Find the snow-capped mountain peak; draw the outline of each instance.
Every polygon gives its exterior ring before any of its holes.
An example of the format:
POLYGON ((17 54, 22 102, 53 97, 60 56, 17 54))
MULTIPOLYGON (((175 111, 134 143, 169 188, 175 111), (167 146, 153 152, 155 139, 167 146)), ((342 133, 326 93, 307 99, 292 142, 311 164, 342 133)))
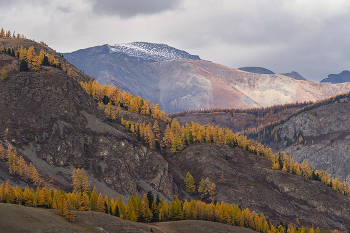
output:
POLYGON ((160 44, 144 42, 131 42, 133 43, 128 43, 112 45, 108 45, 109 49, 110 49, 110 53, 121 52, 126 54, 130 56, 137 57, 147 60, 161 61, 170 60, 181 59, 185 59, 200 60, 199 56, 196 55, 192 55, 185 51, 176 49, 165 44, 160 44))

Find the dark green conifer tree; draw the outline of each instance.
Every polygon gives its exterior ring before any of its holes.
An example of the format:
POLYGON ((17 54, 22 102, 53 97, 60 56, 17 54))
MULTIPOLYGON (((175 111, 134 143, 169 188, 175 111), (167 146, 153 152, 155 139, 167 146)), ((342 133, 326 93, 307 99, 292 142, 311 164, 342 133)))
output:
POLYGON ((22 58, 20 65, 20 72, 28 71, 29 69, 28 70, 28 65, 27 61, 26 61, 23 59, 22 58))
POLYGON ((152 204, 154 201, 154 197, 152 192, 150 191, 148 191, 147 196, 147 197, 149 204, 149 205, 150 210, 152 208, 152 204))

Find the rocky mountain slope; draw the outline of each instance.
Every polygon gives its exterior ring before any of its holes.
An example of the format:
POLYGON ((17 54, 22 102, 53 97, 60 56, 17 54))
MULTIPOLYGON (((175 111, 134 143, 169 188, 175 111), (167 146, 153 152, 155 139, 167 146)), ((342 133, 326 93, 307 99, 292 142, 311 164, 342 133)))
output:
POLYGON ((186 60, 182 59, 154 62, 142 59, 133 53, 126 53, 121 49, 113 53, 109 45, 104 45, 86 49, 63 55, 69 61, 87 74, 91 75, 102 84, 118 86, 123 90, 160 104, 161 109, 169 113, 191 110, 217 108, 244 108, 265 107, 279 104, 320 100, 349 90, 350 84, 336 84, 297 80, 293 78, 278 74, 259 74, 247 72, 202 60, 186 60))
POLYGON ((321 82, 329 82, 334 84, 339 83, 350 82, 350 71, 346 70, 338 74, 329 74, 328 77, 320 81, 321 82))
MULTIPOLYGON (((52 177, 53 186, 69 190, 73 168, 84 168, 87 172, 91 185, 96 187, 102 194, 114 198, 118 195, 122 195, 124 200, 137 192, 142 194, 150 190, 165 200, 172 200, 176 195, 182 199, 196 199, 200 196, 189 196, 185 191, 184 177, 189 170, 193 175, 197 185, 201 179, 209 178, 211 182, 215 182, 217 191, 214 199, 219 202, 224 201, 261 213, 276 225, 281 220, 295 224, 298 217, 300 225, 309 226, 314 225, 326 228, 340 228, 341 224, 346 230, 350 224, 350 217, 349 213, 350 199, 316 181, 307 180, 302 177, 271 169, 271 163, 262 156, 254 155, 242 149, 214 143, 183 145, 182 153, 174 154, 168 149, 154 150, 145 146, 116 121, 112 122, 105 117, 103 111, 78 83, 75 79, 71 78, 62 70, 51 67, 42 67, 40 71, 19 72, 15 67, 19 60, 1 53, 0 69, 13 67, 5 82, 0 81, 0 103, 1 109, 0 142, 7 146, 12 145, 28 162, 32 162, 40 173, 52 177)), ((150 122, 154 123, 155 119, 142 115, 121 110, 125 120, 132 119, 144 121, 146 125, 150 122)), ((187 67, 188 61, 176 60, 178 66, 183 69, 196 67, 200 72, 201 61, 192 61, 193 66, 187 67)), ((5 180, 8 176, 8 170, 1 164, 0 176, 5 180)), ((160 133, 164 133, 166 124, 160 121, 160 133)), ((242 78, 252 74, 232 69, 232 72, 242 72, 242 78)), ((219 72, 219 66, 213 66, 211 72, 219 72)), ((210 76, 212 81, 219 85, 219 80, 210 76)), ((172 60, 159 65, 166 66, 172 60)), ((17 177, 11 177, 12 181, 18 181, 17 177)))
POLYGON ((272 143, 277 153, 278 150, 288 151, 295 161, 302 161, 304 160, 312 165, 318 170, 322 169, 334 178, 340 177, 343 182, 350 182, 350 155, 349 151, 350 125, 349 126, 350 104, 348 98, 343 98, 332 103, 326 104, 298 114, 282 124, 276 126, 273 132, 279 132, 281 141, 277 143, 272 143))
POLYGON ((161 196, 171 199, 175 193, 176 189, 172 187, 172 178, 168 171, 168 164, 159 153, 147 149, 133 137, 120 125, 112 126, 106 123, 103 111, 78 83, 75 79, 69 78, 64 71, 51 67, 42 67, 41 71, 18 72, 15 68, 10 71, 10 66, 19 62, 14 58, 0 53, 0 66, 1 70, 5 67, 9 70, 7 80, 0 83, 0 102, 1 110, 0 141, 6 145, 10 144, 17 149, 30 161, 35 165, 40 173, 51 175, 57 187, 69 189, 73 167, 84 167, 89 170, 89 178, 92 185, 114 198, 119 194, 128 197, 132 193, 153 190, 161 192, 161 196), (151 163, 156 160, 156 164, 151 163))

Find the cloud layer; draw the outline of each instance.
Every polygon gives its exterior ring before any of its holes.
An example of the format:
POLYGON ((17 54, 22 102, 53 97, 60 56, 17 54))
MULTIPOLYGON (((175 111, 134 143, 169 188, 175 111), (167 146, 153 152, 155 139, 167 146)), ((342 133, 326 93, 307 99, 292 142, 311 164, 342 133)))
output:
POLYGON ((14 30, 38 41, 42 40, 58 51, 68 52, 83 48, 107 43, 112 44, 139 41, 162 43, 199 55, 203 59, 209 60, 232 67, 253 66, 261 66, 272 70, 277 73, 296 71, 309 80, 321 80, 331 73, 338 73, 346 69, 350 69, 349 27, 350 19, 350 1, 306 0, 232 0, 130 0, 126 1, 120 0, 53 0, 49 1, 39 0, 13 0, 11 1, 0 1, 0 8, 4 9, 0 17, 0 26, 7 30, 14 30))
POLYGON ((180 4, 180 0, 126 0, 128 1, 122 0, 92 0, 93 4, 93 11, 100 15, 104 15, 119 16, 127 18, 132 17, 138 15, 149 15, 159 13, 167 10, 171 10, 175 8, 180 4))

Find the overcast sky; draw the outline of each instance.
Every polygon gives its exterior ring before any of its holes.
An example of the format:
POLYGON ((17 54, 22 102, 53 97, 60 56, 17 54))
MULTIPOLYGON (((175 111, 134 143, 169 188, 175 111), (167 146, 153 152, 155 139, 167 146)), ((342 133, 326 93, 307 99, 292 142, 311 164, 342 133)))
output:
POLYGON ((296 71, 309 80, 318 81, 326 77, 331 73, 337 73, 350 68, 350 1, 343 0, 160 0, 0 0, 0 27, 23 34, 28 38, 43 41, 58 52, 69 52, 84 48, 105 44, 115 44, 139 41, 163 43, 199 56, 203 59, 235 68, 246 66, 260 66, 271 70, 277 73, 296 71))

